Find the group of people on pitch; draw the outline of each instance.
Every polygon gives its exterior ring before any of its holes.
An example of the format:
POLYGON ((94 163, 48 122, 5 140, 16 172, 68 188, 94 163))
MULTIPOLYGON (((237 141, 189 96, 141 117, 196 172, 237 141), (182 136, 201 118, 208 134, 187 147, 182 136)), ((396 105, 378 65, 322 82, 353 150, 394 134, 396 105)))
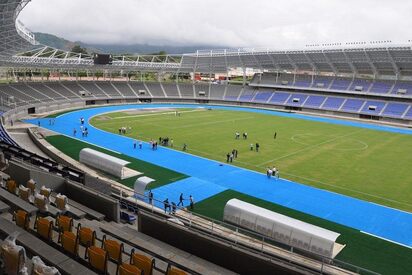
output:
POLYGON ((266 172, 268 179, 272 178, 273 176, 275 179, 279 179, 279 171, 274 165, 272 168, 268 167, 266 171, 266 172))

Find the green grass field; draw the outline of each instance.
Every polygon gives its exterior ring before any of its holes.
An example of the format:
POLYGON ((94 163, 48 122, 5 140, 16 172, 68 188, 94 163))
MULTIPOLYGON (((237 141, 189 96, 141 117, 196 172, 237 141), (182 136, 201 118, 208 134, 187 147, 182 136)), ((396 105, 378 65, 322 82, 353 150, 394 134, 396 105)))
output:
POLYGON ((254 113, 218 110, 192 109, 181 109, 181 116, 176 116, 173 110, 146 112, 140 111, 105 114, 92 119, 92 124, 99 128, 116 134, 120 127, 132 127, 127 136, 147 140, 165 137, 174 138, 174 149, 181 150, 183 143, 187 143, 189 153, 220 161, 226 161, 226 153, 236 148, 240 154, 233 164, 264 173, 267 166, 275 166, 279 168, 281 177, 316 187, 412 212, 412 179, 410 168, 412 161, 412 136, 344 126, 254 113), (248 140, 234 140, 236 131, 248 133, 248 140), (248 146, 257 142, 260 144, 260 152, 250 151, 248 146), (277 138, 272 137, 277 131, 277 138))

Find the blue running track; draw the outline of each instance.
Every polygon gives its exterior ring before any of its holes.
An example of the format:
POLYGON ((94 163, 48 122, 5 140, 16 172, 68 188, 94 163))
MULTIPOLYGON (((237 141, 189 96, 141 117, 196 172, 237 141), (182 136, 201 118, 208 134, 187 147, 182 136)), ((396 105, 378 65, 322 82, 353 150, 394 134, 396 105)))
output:
MULTIPOLYGON (((163 186, 152 191, 157 199, 169 198, 170 202, 177 202, 181 191, 187 197, 191 193, 196 202, 206 199, 225 190, 230 189, 306 213, 357 229, 365 232, 412 248, 412 213, 402 211, 319 189, 282 179, 276 180, 270 180, 263 174, 211 160, 162 147, 153 152, 146 143, 143 149, 131 150, 132 142, 130 138, 106 132, 95 128, 87 123, 91 117, 104 113, 129 109, 170 107, 195 108, 212 106, 190 105, 150 104, 152 105, 127 105, 96 108, 80 110, 65 114, 56 119, 55 125, 49 125, 48 119, 36 119, 27 121, 36 125, 40 121, 42 127, 67 136, 73 136, 73 128, 78 130, 78 139, 133 157, 188 175, 189 178, 163 186), (79 117, 85 117, 85 125, 89 130, 89 136, 83 139, 79 134, 79 117)), ((376 125, 365 123, 279 112, 257 109, 234 107, 213 106, 214 109, 219 109, 262 113, 266 114, 363 128, 412 135, 412 130, 408 129, 376 125)), ((186 206, 189 201, 185 201, 186 206)))

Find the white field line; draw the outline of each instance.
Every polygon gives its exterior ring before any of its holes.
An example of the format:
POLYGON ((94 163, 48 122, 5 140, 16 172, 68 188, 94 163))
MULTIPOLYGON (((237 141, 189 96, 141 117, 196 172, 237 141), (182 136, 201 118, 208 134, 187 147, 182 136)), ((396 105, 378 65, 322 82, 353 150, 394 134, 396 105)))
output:
MULTIPOLYGON (((123 119, 141 117, 145 117, 156 116, 167 115, 176 114, 176 111, 171 111, 169 112, 157 112, 149 114, 141 114, 128 116, 116 117, 109 119, 112 120, 123 119)), ((194 112, 205 111, 204 109, 194 109, 196 110, 180 111, 178 112, 180 113, 190 113, 194 112)))
MULTIPOLYGON (((165 121, 165 118, 159 117, 154 117, 150 118, 146 118, 138 121, 139 123, 146 124, 150 124, 157 125, 153 123, 155 122, 162 121, 165 121)), ((114 125, 119 123, 120 122, 113 120, 115 119, 112 119, 108 120, 104 120, 98 121, 99 125, 103 125, 105 126, 110 125, 114 125)), ((190 118, 195 119, 202 119, 208 117, 212 117, 215 115, 198 115, 196 118, 192 117, 190 118)), ((131 120, 125 119, 123 120, 125 124, 130 123, 132 123, 136 120, 131 120)), ((167 128, 174 129, 171 127, 165 127, 167 128)), ((137 117, 131 117, 134 119, 137 117)))
MULTIPOLYGON (((283 175, 287 175, 309 181, 319 183, 319 184, 343 190, 352 192, 371 197, 379 199, 390 202, 404 205, 408 206, 412 206, 412 204, 407 203, 394 200, 364 192, 353 189, 343 187, 338 185, 330 184, 314 179, 309 178, 296 175, 290 173, 282 172, 283 175)), ((364 129, 353 132, 347 135, 339 136, 327 141, 323 142, 319 144, 309 146, 289 155, 295 154, 300 152, 306 150, 331 142, 337 139, 346 137, 361 131, 364 129)), ((237 160, 235 160, 234 163, 241 163, 249 166, 259 168, 263 168, 267 167, 263 164, 266 164, 273 161, 273 160, 265 162, 257 165, 237 160)), ((216 155, 194 149, 188 148, 187 151, 197 152, 211 157, 216 159, 216 155)), ((142 135, 138 135, 136 136, 148 141, 151 139, 142 135)), ((182 146, 175 144, 174 148, 169 149, 175 149, 179 150, 182 146)), ((193 124, 196 125, 203 125, 201 124, 193 124)), ((215 123, 221 123, 219 122, 212 122, 215 123)), ((225 156, 222 156, 223 160, 225 156)), ((391 208, 387 206, 383 207, 391 208)), ((403 210, 395 209, 401 211, 403 210)), ((251 117, 246 119, 253 118, 251 117)), ((234 120, 229 120, 232 121, 234 120)), ((226 122, 228 121, 223 121, 226 122)))
MULTIPOLYGON (((349 138, 344 140, 352 140, 362 145, 362 147, 357 148, 353 146, 352 147, 354 148, 333 148, 333 150, 342 151, 362 151, 368 149, 369 145, 365 142, 360 140, 354 139, 349 138)), ((303 142, 302 142, 297 139, 298 137, 309 136, 309 137, 315 135, 307 134, 299 134, 292 136, 290 139, 296 143, 306 146, 310 146, 310 144, 303 142)))
MULTIPOLYGON (((223 123, 240 121, 253 119, 256 117, 252 116, 249 116, 251 117, 248 117, 237 119, 221 120, 209 122, 199 123, 185 124, 184 126, 180 126, 176 127, 163 125, 157 124, 152 121, 140 121, 139 123, 143 124, 147 124, 158 127, 159 128, 164 128, 172 130, 188 128, 198 126, 213 125, 223 123)), ((115 122, 111 121, 106 121, 108 122, 103 122, 102 125, 106 126, 111 124, 115 122)))
POLYGON ((213 125, 216 124, 229 122, 233 122, 247 120, 253 119, 256 117, 252 116, 251 117, 247 117, 239 119, 235 119, 223 120, 210 122, 200 123, 187 124, 183 126, 175 127, 171 128, 174 129, 178 129, 189 128, 195 126, 213 125))
POLYGON ((401 243, 390 240, 376 235, 363 231, 360 231, 361 233, 371 236, 387 241, 401 246, 412 249, 412 247, 401 243))
MULTIPOLYGON (((288 175, 293 177, 309 181, 318 183, 322 185, 328 186, 356 193, 375 198, 384 200, 386 201, 404 205, 411 206, 412 206, 412 204, 391 199, 367 193, 353 189, 348 188, 337 185, 329 184, 318 180, 300 176, 293 174, 284 172, 281 174, 286 175, 288 175)), ((395 209, 401 211, 403 210, 395 209)))
MULTIPOLYGON (((308 181, 319 183, 319 184, 339 189, 356 193, 377 199, 379 199, 390 202, 404 205, 408 206, 412 206, 412 204, 394 200, 387 198, 356 190, 348 188, 343 187, 338 185, 329 184, 318 180, 300 176, 294 174, 283 172, 282 173, 283 175, 287 175, 308 181)), ((239 163, 258 168, 265 168, 265 166, 261 166, 255 165, 245 162, 240 161, 235 159, 233 163, 236 167, 236 163, 239 163)), ((188 149, 188 151, 190 151, 198 153, 216 158, 216 155, 215 155, 205 152, 193 149, 188 149)), ((225 159, 225 156, 222 156, 222 159, 225 159)), ((396 210, 401 211, 403 210, 396 209, 396 210)), ((391 207, 385 206, 386 207, 390 208, 391 207)), ((405 212, 408 213, 410 212, 405 212)))
POLYGON ((279 157, 273 159, 262 163, 258 164, 258 166, 264 165, 272 162, 287 158, 289 157, 300 153, 306 151, 320 146, 334 141, 336 140, 350 136, 362 131, 363 131, 363 129, 361 130, 355 131, 348 134, 336 137, 317 144, 312 145, 293 152, 279 157))

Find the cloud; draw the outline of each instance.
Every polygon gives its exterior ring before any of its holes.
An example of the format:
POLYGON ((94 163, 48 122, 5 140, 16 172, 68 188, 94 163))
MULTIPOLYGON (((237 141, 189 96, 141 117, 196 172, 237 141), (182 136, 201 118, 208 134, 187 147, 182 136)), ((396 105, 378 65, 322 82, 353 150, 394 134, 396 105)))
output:
POLYGON ((154 45, 209 45, 225 47, 266 47, 283 49, 290 48, 302 48, 305 44, 359 41, 388 40, 405 43, 412 38, 412 21, 410 17, 412 10, 412 2, 405 0, 364 0, 360 1, 352 0, 235 0, 210 0, 206 1, 188 0, 33 0, 23 11, 19 19, 31 30, 55 34, 70 40, 98 44, 120 44, 124 45, 142 43, 154 45))

